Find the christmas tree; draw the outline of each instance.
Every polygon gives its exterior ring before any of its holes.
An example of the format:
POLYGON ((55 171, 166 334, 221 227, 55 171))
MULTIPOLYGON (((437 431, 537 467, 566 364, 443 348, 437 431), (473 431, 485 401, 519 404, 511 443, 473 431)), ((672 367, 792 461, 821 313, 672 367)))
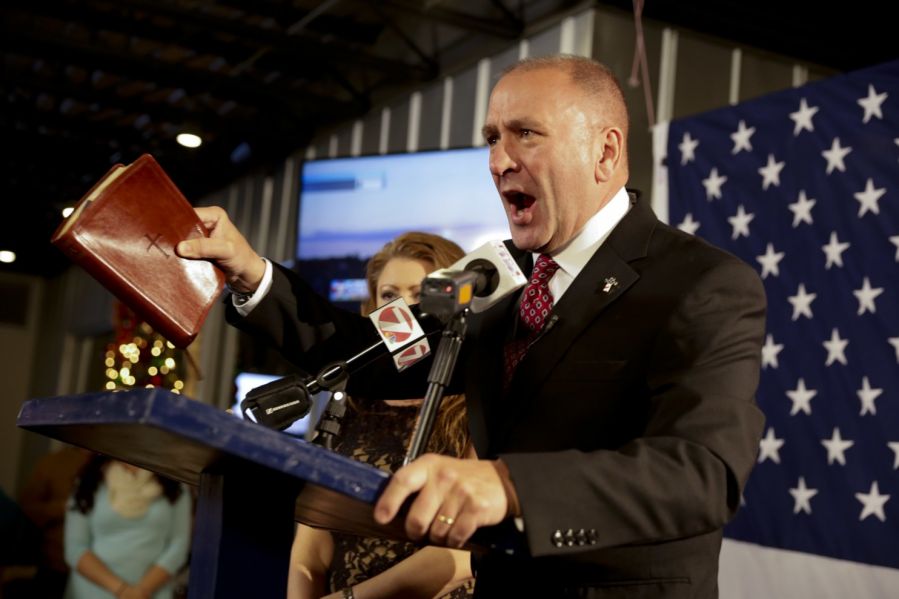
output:
POLYGON ((184 387, 184 377, 185 373, 183 351, 178 349, 136 316, 129 308, 116 300, 114 310, 115 331, 113 341, 108 344, 105 352, 106 388, 110 390, 145 387, 161 387, 179 394, 184 387))

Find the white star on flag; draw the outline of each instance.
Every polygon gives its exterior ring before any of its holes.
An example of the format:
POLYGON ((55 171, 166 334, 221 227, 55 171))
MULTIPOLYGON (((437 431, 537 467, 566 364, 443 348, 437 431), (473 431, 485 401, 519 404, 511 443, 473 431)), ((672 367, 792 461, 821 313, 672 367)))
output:
POLYGON ((747 128, 745 121, 740 120, 737 131, 731 134, 730 136, 734 143, 732 154, 736 154, 743 150, 750 152, 752 151, 752 146, 750 140, 751 137, 756 131, 755 127, 751 127, 747 128))
POLYGON ((876 416, 876 411, 875 400, 882 394, 883 390, 879 388, 871 388, 867 375, 862 380, 862 388, 856 392, 861 402, 861 406, 860 416, 869 413, 876 416))
POLYGON ((694 220, 691 213, 687 213, 683 221, 677 225, 678 229, 694 236, 700 226, 699 222, 694 220))
POLYGON ((736 239, 741 236, 749 237, 749 223, 754 219, 754 214, 745 212, 743 205, 741 204, 738 208, 736 215, 728 218, 727 220, 733 227, 732 239, 736 239))
POLYGON ((880 521, 884 522, 886 518, 884 511, 884 505, 890 499, 890 495, 880 494, 877 481, 873 481, 868 494, 856 493, 855 498, 863 504, 863 508, 859 518, 860 521, 871 515, 876 516, 880 521))
POLYGON ((896 359, 898 364, 899 362, 899 337, 895 337, 893 338, 889 338, 888 341, 894 348, 896 352, 896 359))
POLYGON ((814 128, 812 119, 819 109, 817 106, 809 107, 807 103, 806 98, 802 98, 800 102, 800 107, 798 111, 794 112, 789 115, 795 124, 793 133, 794 137, 799 135, 802 130, 806 130, 810 132, 814 132, 814 128))
POLYGON ((894 453, 894 464, 893 469, 899 469, 899 442, 888 442, 888 446, 894 453))
POLYGON ((826 263, 825 268, 829 270, 833 264, 843 268, 842 253, 845 251, 852 245, 848 242, 839 242, 836 231, 833 231, 830 236, 830 240, 828 244, 822 247, 822 249, 826 255, 826 263))
POLYGON ((762 186, 763 190, 767 190, 769 186, 773 185, 776 187, 780 185, 780 173, 785 165, 785 161, 777 162, 773 154, 769 154, 766 166, 759 168, 758 171, 763 178, 762 186))
POLYGON ((810 402, 817 394, 817 390, 806 388, 804 380, 800 378, 797 383, 796 389, 786 391, 787 395, 793 403, 790 414, 792 417, 801 411, 808 415, 812 414, 810 402))
POLYGON ((836 461, 841 465, 845 466, 846 462, 845 457, 845 451, 854 446, 854 441, 850 440, 842 440, 839 428, 834 428, 831 438, 821 440, 822 445, 826 448, 828 465, 832 465, 836 461))
POLYGON ((766 253, 763 255, 755 257, 762 266, 761 278, 764 279, 771 273, 775 276, 779 276, 779 262, 784 258, 785 254, 784 252, 775 252, 774 249, 773 244, 768 243, 766 249, 766 253))
POLYGON ((895 257, 895 261, 899 262, 899 235, 895 236, 892 236, 889 238, 891 243, 892 243, 897 247, 897 251, 895 257))
POLYGON ((796 228, 802 221, 812 226, 813 222, 811 211, 817 200, 807 198, 805 190, 800 190, 798 200, 794 203, 788 205, 789 209, 794 213, 794 217, 792 227, 796 228))
POLYGON ((788 301, 792 304, 793 308, 792 320, 796 321, 801 315, 812 320, 813 316, 811 309, 811 304, 817 297, 816 293, 807 294, 804 284, 800 283, 797 290, 797 294, 792 296, 788 296, 788 301))
POLYGON ((852 291, 859 303, 857 315, 861 315, 867 312, 876 313, 876 307, 874 301, 878 296, 882 294, 884 290, 882 287, 872 288, 868 277, 864 277, 862 288, 852 291))
POLYGON ((875 189, 871 178, 867 178, 865 190, 853 194, 856 200, 860 202, 858 217, 862 217, 867 212, 872 212, 879 215, 879 208, 878 201, 886 192, 886 188, 881 188, 875 189))
POLYGON ((758 457, 758 463, 761 463, 767 459, 770 459, 774 462, 780 464, 779 450, 784 444, 784 440, 776 438, 773 427, 769 427, 766 436, 759 441, 760 450, 758 457))
POLYGON ((784 345, 775 343, 772 334, 767 334, 766 341, 762 349, 762 368, 769 366, 776 368, 778 367, 778 354, 783 350, 784 345))
POLYGON ((828 354, 825 365, 826 366, 830 366, 836 361, 837 361, 844 365, 847 365, 847 360, 845 356, 845 350, 849 342, 848 340, 841 338, 838 330, 834 327, 830 340, 822 343, 827 350, 828 354))
POLYGON ((788 489, 794 500, 794 508, 793 513, 796 514, 802 511, 811 514, 812 512, 810 504, 810 499, 818 493, 818 489, 812 489, 807 487, 804 478, 800 476, 798 482, 797 487, 788 489))
POLYGON ((844 173, 846 169, 844 162, 844 158, 852 151, 852 147, 841 147, 839 137, 833 139, 831 149, 824 151, 821 153, 827 161, 826 174, 831 174, 835 168, 836 169, 844 173))
POLYGON ((691 138, 689 132, 685 132, 681 143, 678 147, 682 154, 681 165, 686 165, 687 163, 695 160, 695 151, 700 142, 691 138))
POLYGON ((727 180, 727 176, 720 176, 718 173, 717 168, 712 168, 708 178, 701 180, 706 190, 706 195, 708 200, 715 198, 720 199, 722 196, 721 187, 727 180))
POLYGON ((873 86, 869 84, 868 89, 868 95, 864 98, 858 99, 857 102, 864 110, 863 123, 868 123, 872 116, 882 120, 882 115, 881 106, 888 96, 888 92, 883 92, 878 94, 873 86))

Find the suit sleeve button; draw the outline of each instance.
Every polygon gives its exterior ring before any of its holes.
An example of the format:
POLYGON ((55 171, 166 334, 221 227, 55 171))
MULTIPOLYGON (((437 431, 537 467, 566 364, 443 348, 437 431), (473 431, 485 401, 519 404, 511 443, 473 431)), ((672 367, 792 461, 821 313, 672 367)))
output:
POLYGON ((575 535, 578 546, 584 546, 587 542, 587 537, 585 529, 579 529, 575 535))

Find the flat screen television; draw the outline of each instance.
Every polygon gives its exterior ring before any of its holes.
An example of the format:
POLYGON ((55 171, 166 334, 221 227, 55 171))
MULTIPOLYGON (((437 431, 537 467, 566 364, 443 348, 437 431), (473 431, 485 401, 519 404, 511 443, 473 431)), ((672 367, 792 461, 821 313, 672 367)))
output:
POLYGON ((468 252, 489 240, 509 238, 508 226, 504 211, 488 169, 488 148, 482 147, 450 150, 306 161, 303 166, 298 217, 297 270, 320 294, 351 309, 358 309, 359 303, 367 297, 364 270, 365 262, 387 242, 402 232, 414 230, 438 234, 453 240, 468 252))

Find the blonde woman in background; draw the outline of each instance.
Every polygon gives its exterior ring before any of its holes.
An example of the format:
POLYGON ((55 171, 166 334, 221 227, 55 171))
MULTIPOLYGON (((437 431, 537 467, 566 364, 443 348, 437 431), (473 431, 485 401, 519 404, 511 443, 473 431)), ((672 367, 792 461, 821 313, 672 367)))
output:
MULTIPOLYGON (((416 548, 412 543, 334 533, 299 525, 292 548, 288 590, 288 599, 318 598, 331 592, 327 597, 365 599, 399 596, 408 597, 451 597, 456 599, 470 596, 473 590, 469 553, 435 547, 416 548)), ((369 297, 362 310, 365 315, 400 296, 409 304, 418 304, 421 280, 431 271, 449 266, 465 254, 454 242, 432 234, 411 232, 399 236, 387 244, 368 262, 366 274, 369 297)), ((336 451, 390 472, 400 468, 422 400, 367 401, 358 397, 352 400, 342 423, 343 433, 336 451)), ((454 395, 443 398, 427 451, 461 457, 465 455, 468 447, 468 434, 463 395, 454 395)))

